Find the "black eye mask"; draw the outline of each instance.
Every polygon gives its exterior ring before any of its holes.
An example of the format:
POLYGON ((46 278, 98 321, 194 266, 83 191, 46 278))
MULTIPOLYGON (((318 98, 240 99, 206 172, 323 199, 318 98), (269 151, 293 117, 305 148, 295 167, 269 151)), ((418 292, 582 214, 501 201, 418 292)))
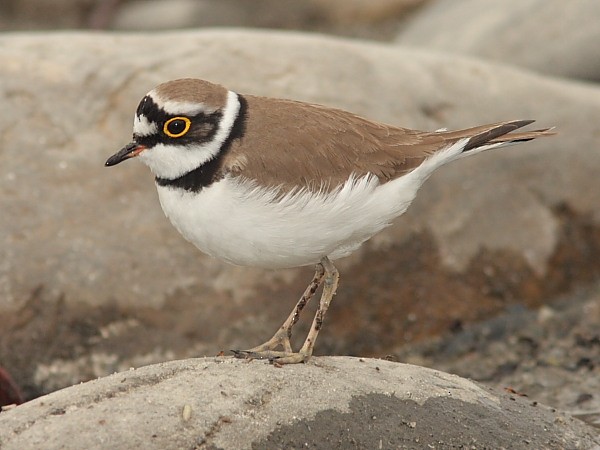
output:
POLYGON ((136 113, 138 117, 144 116, 150 123, 156 123, 158 129, 155 134, 146 136, 140 135, 134 135, 135 142, 148 148, 151 148, 159 143, 171 145, 176 145, 187 146, 192 143, 197 144, 202 144, 211 140, 218 130, 222 115, 221 111, 208 114, 201 112, 192 116, 179 116, 166 113, 163 109, 158 106, 150 96, 145 96, 138 106, 136 113), (179 125, 183 128, 178 131, 179 125), (184 123, 189 120, 189 124, 184 123), (186 132, 181 132, 187 128, 186 132))

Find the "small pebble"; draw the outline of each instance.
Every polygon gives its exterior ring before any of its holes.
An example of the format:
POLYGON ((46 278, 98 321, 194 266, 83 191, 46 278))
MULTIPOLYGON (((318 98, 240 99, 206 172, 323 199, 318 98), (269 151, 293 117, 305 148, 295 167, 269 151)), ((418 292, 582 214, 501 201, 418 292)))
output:
POLYGON ((182 417, 185 422, 189 421, 191 417, 192 411, 191 405, 187 404, 185 404, 183 408, 182 415, 182 417))

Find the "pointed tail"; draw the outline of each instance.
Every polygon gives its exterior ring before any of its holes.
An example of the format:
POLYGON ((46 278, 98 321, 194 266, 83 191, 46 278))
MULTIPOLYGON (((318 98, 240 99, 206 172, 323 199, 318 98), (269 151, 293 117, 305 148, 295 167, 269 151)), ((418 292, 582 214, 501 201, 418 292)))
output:
POLYGON ((464 148, 462 152, 467 152, 475 149, 484 150, 488 148, 495 148, 503 144, 508 145, 514 143, 529 141, 541 137, 555 135, 556 133, 552 128, 548 128, 536 130, 513 133, 516 130, 534 122, 534 120, 514 120, 510 121, 497 123, 457 131, 445 132, 444 137, 449 140, 456 140, 471 136, 464 148))

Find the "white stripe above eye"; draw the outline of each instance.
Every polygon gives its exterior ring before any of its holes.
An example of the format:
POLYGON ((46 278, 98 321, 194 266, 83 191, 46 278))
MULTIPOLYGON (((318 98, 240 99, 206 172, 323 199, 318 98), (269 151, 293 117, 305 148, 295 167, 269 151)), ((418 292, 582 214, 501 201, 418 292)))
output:
POLYGON ((215 110, 208 107, 206 105, 192 102, 182 102, 170 100, 165 102, 157 101, 157 103, 167 114, 172 115, 179 115, 194 116, 200 113, 210 114, 214 112, 215 110))

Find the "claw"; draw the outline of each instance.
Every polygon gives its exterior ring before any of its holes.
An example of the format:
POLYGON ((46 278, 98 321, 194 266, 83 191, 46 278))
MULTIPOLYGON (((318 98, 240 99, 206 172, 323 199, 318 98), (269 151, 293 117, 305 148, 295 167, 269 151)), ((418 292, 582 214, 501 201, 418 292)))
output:
POLYGON ((295 353, 293 352, 277 351, 268 350, 266 351, 238 350, 231 350, 235 358, 252 360, 255 359, 267 360, 272 364, 280 365, 306 362, 311 356, 302 352, 295 353))

